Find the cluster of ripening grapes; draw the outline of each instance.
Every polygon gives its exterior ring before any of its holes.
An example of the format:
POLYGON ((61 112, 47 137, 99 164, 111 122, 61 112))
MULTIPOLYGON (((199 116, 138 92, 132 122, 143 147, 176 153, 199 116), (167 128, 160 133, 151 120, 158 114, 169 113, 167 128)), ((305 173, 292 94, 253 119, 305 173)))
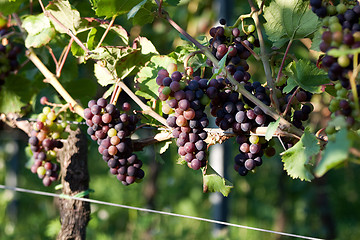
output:
MULTIPOLYGON (((57 153, 55 152, 63 147, 63 140, 67 139, 68 133, 64 131, 67 126, 66 122, 57 123, 56 121, 58 117, 54 110, 47 106, 45 106, 42 111, 37 117, 37 121, 33 124, 31 133, 30 134, 29 143, 31 150, 33 154, 34 162, 30 170, 39 177, 42 181, 44 186, 49 186, 53 182, 58 179, 58 175, 60 168, 56 160, 57 153)), ((46 97, 42 97, 41 102, 44 106, 47 101, 46 97)))
POLYGON ((158 73, 156 81, 159 86, 158 90, 160 99, 165 102, 163 102, 162 110, 164 114, 168 114, 167 123, 173 130, 172 134, 177 140, 178 152, 188 164, 190 168, 197 170, 206 165, 207 159, 207 153, 206 155, 207 145, 204 140, 207 138, 207 132, 203 130, 208 126, 209 121, 205 112, 204 114, 205 107, 209 102, 209 97, 216 92, 210 93, 217 90, 215 88, 211 88, 209 93, 208 88, 207 79, 200 79, 198 76, 188 82, 182 81, 183 75, 177 71, 173 72, 170 77, 167 70, 161 69, 158 73))
POLYGON ((21 52, 21 48, 18 46, 11 43, 7 38, 3 38, 5 35, 9 33, 9 29, 5 27, 0 27, 0 40, 1 38, 0 47, 0 89, 5 82, 6 77, 13 71, 16 70, 19 65, 17 58, 17 55, 21 52))
MULTIPOLYGON (((255 128, 268 125, 269 121, 265 114, 258 106, 254 106, 249 100, 240 96, 239 93, 232 90, 225 85, 225 79, 219 78, 217 87, 219 92, 211 101, 210 105, 211 109, 211 114, 216 118, 215 123, 223 130, 227 130, 231 128, 236 135, 236 141, 239 145, 239 153, 235 158, 235 163, 234 168, 241 176, 245 176, 250 171, 262 164, 263 149, 268 148, 268 143, 264 138, 260 138, 255 135, 250 135, 250 131, 253 131, 255 128)), ((265 88, 258 82, 253 83, 246 83, 246 89, 253 94, 259 99, 268 105, 271 103, 265 94, 265 88)), ((268 153, 273 152, 269 155, 274 155, 274 149, 272 148, 268 153)))
POLYGON ((141 180, 145 174, 141 168, 142 166, 142 161, 138 159, 136 154, 132 153, 132 144, 130 136, 135 129, 138 119, 135 115, 130 115, 125 112, 130 111, 130 103, 124 103, 122 107, 124 112, 122 113, 112 104, 108 104, 107 100, 103 98, 99 98, 98 100, 90 100, 88 103, 88 107, 84 111, 84 116, 88 127, 87 132, 91 137, 92 140, 97 141, 98 145, 99 145, 98 150, 104 160, 109 166, 111 174, 116 175, 118 180, 122 182, 125 186, 141 180))
MULTIPOLYGON (((220 61, 227 53, 226 68, 233 77, 239 82, 246 82, 251 78, 250 74, 246 71, 250 70, 246 60, 251 56, 251 52, 246 48, 252 49, 259 44, 258 42, 252 34, 255 29, 255 25, 249 25, 247 28, 248 33, 242 33, 240 29, 236 27, 232 28, 221 26, 211 28, 209 33, 212 38, 209 41, 211 50, 214 56, 220 61)), ((207 64, 215 70, 214 64, 208 58, 207 64)), ((226 24, 226 20, 222 19, 219 21, 222 25, 226 24)))
MULTIPOLYGON (((335 6, 330 4, 326 1, 316 0, 311 0, 310 3, 314 12, 322 19, 322 41, 319 49, 325 53, 321 60, 322 67, 328 71, 328 76, 330 80, 334 81, 336 92, 336 97, 330 102, 329 109, 333 114, 333 116, 341 115, 345 117, 347 124, 349 128, 358 129, 360 128, 359 113, 355 110, 354 97, 351 89, 351 85, 349 79, 354 66, 353 62, 355 57, 351 54, 336 57, 328 55, 328 51, 332 49, 338 49, 343 51, 360 47, 360 7, 358 1, 344 3, 340 3, 335 6)), ((328 127, 326 131, 329 136, 335 132, 334 127, 328 127)), ((356 88, 359 93, 359 85, 356 88)))

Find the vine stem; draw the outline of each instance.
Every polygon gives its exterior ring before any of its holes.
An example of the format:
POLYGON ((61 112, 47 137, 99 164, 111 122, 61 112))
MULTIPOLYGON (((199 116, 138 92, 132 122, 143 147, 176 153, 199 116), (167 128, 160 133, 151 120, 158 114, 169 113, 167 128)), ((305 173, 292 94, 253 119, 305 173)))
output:
POLYGON ((357 90, 356 81, 356 77, 358 74, 360 70, 360 65, 358 65, 358 53, 354 54, 353 63, 353 69, 354 69, 352 73, 349 73, 350 76, 349 77, 350 82, 353 95, 355 104, 355 107, 357 111, 357 114, 359 114, 359 98, 357 90))
POLYGON ((143 103, 127 86, 123 81, 118 81, 117 84, 123 91, 127 93, 129 97, 137 103, 142 109, 144 114, 148 115, 152 117, 164 125, 168 128, 171 129, 168 125, 165 118, 164 118, 158 114, 150 107, 143 103))
POLYGON ((106 30, 102 36, 102 37, 99 42, 96 48, 99 48, 104 40, 106 36, 111 28, 114 22, 117 15, 114 15, 111 20, 106 30))
POLYGON ((255 6, 252 0, 248 0, 250 6, 253 13, 252 15, 251 15, 254 21, 256 28, 259 40, 261 57, 267 82, 267 84, 270 89, 271 99, 274 106, 278 113, 279 111, 280 113, 279 107, 279 103, 275 90, 275 85, 274 81, 272 77, 271 70, 269 62, 269 58, 267 53, 263 36, 262 31, 262 26, 259 19, 259 14, 263 13, 262 12, 263 6, 263 1, 259 11, 257 11, 255 6))
POLYGON ((71 38, 68 45, 65 50, 64 55, 61 56, 59 60, 61 60, 61 61, 59 65, 56 70, 56 77, 58 78, 61 76, 61 72, 66 60, 71 48, 72 43, 74 42, 74 38, 71 38))
MULTIPOLYGON (((166 129, 151 137, 139 140, 133 140, 133 147, 134 151, 140 151, 146 146, 165 141, 170 141, 173 137, 171 131, 166 129)), ((213 145, 217 143, 222 143, 228 139, 237 136, 233 132, 227 131, 217 128, 205 128, 204 131, 208 132, 208 136, 205 142, 210 145, 213 145)), ((250 133, 250 135, 265 136, 268 128, 266 127, 259 127, 250 133)), ((277 129, 273 136, 274 137, 293 137, 300 138, 293 134, 286 132, 277 129)))
POLYGON ((73 108, 75 113, 76 113, 82 117, 84 117, 83 113, 83 109, 71 96, 64 88, 60 83, 54 74, 45 66, 32 49, 30 49, 26 51, 26 55, 33 63, 45 77, 44 81, 52 85, 59 94, 63 97, 65 101, 69 103, 72 108, 73 108))
MULTIPOLYGON (((302 130, 295 127, 271 108, 266 105, 254 96, 244 88, 244 86, 237 82, 229 72, 224 68, 223 71, 226 75, 228 79, 235 88, 235 90, 242 94, 243 96, 247 98, 256 105, 262 109, 264 113, 276 120, 280 118, 279 129, 283 131, 287 131, 294 134, 299 137, 302 136, 303 132, 302 130)), ((219 67, 219 61, 213 55, 208 48, 202 45, 191 36, 176 23, 172 20, 166 12, 164 12, 165 17, 168 22, 172 26, 180 33, 184 36, 197 47, 214 63, 215 67, 219 67)), ((266 54, 265 49, 263 38, 260 39, 259 35, 259 40, 262 46, 262 56, 261 56, 270 89, 270 90, 274 90, 274 83, 271 74, 268 57, 266 54)), ((254 22, 256 18, 256 22, 257 26, 260 25, 259 20, 256 12, 254 14, 254 22)), ((276 102, 277 98, 274 91, 272 91, 274 101, 276 102)), ((261 35, 262 37, 260 28, 257 28, 261 35)), ((156 1, 159 7, 159 1, 157 0, 156 1)))
POLYGON ((292 44, 293 40, 291 39, 288 44, 285 52, 280 66, 279 71, 277 75, 276 82, 279 82, 282 72, 283 66, 284 68, 285 61, 287 57, 289 50, 292 44))

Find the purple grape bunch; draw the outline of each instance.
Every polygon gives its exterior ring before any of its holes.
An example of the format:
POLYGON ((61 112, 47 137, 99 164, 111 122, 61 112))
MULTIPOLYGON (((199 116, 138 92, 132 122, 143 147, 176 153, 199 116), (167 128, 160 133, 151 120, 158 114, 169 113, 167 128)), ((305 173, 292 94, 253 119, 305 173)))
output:
POLYGON ((88 103, 88 108, 84 109, 84 116, 88 127, 87 132, 90 136, 92 140, 97 141, 98 145, 99 145, 98 150, 104 160, 108 165, 110 169, 110 173, 117 176, 117 179, 125 185, 129 185, 133 183, 142 180, 145 174, 141 168, 143 163, 133 152, 132 143, 130 136, 135 129, 139 119, 134 115, 130 115, 127 113, 131 108, 130 104, 125 102, 122 107, 123 112, 120 112, 115 105, 108 103, 106 99, 100 98, 97 100, 90 100, 88 103))

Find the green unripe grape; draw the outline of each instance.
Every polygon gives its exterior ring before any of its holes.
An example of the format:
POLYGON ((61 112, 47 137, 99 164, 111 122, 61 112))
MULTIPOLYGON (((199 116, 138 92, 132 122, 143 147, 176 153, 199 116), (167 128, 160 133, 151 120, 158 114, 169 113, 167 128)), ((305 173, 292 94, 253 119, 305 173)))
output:
POLYGON ((170 63, 167 68, 167 70, 170 76, 171 76, 172 73, 176 71, 177 71, 177 65, 174 63, 170 63))
POLYGON ((330 104, 328 108, 330 112, 336 112, 338 110, 339 106, 334 104, 330 104))
POLYGON ((43 114, 45 113, 40 113, 38 116, 37 120, 41 122, 45 122, 47 118, 47 115, 43 114))
POLYGON ((50 160, 56 159, 56 152, 54 150, 50 150, 46 152, 47 159, 50 160))
POLYGON ((174 111, 173 110, 166 102, 162 105, 162 112, 165 114, 170 114, 174 111))
POLYGON ((70 129, 73 131, 77 130, 78 128, 77 124, 72 124, 74 123, 70 124, 70 129))
POLYGON ((335 16, 333 16, 329 18, 329 25, 336 23, 339 23, 339 21, 337 17, 335 16))
POLYGON ((56 124, 53 122, 48 120, 46 121, 48 128, 49 126, 49 130, 52 132, 58 131, 58 127, 57 124, 56 124))
POLYGON ((325 130, 326 134, 329 135, 333 134, 337 131, 336 130, 334 126, 327 126, 325 130))
POLYGON ((251 43, 254 43, 255 41, 255 37, 253 36, 248 36, 247 40, 251 43))
POLYGON ((37 174, 40 176, 42 176, 46 174, 46 170, 45 167, 41 166, 37 168, 37 174))
POLYGON ((342 14, 346 12, 347 8, 345 4, 341 3, 336 6, 336 11, 337 9, 338 14, 342 14))
POLYGON ((341 98, 346 98, 348 91, 345 89, 343 88, 337 91, 337 96, 341 98))
POLYGON ((334 87, 335 87, 336 90, 339 90, 343 88, 341 84, 342 83, 336 83, 334 87))
POLYGON ((201 98, 200 101, 201 104, 205 106, 209 104, 210 102, 210 100, 208 96, 204 94, 201 98))
POLYGON ((330 31, 333 32, 342 31, 342 25, 339 23, 334 23, 330 25, 330 31))
POLYGON ((51 112, 51 108, 47 106, 45 107, 44 107, 42 112, 47 115, 51 112))
POLYGON ((255 25, 252 24, 247 27, 247 31, 251 33, 255 31, 255 25))
POLYGON ((39 130, 37 126, 37 125, 36 121, 33 125, 33 129, 37 131, 39 130))
POLYGON ((187 86, 185 82, 181 81, 178 83, 180 84, 180 88, 181 90, 185 89, 186 85, 187 86))
POLYGON ((251 135, 249 138, 250 143, 255 144, 257 144, 259 141, 259 137, 255 135, 251 135))
POLYGON ((60 133, 58 132, 53 132, 51 135, 52 138, 55 139, 59 139, 60 137, 60 133))
POLYGON ((48 114, 47 115, 47 119, 51 121, 54 121, 56 119, 56 115, 54 111, 53 113, 52 111, 48 114))
POLYGON ((350 59, 345 55, 341 56, 340 56, 337 61, 340 66, 344 68, 348 67, 350 64, 350 59))
POLYGON ((323 26, 328 27, 329 25, 330 16, 329 18, 328 16, 324 18, 322 22, 323 26))
POLYGON ((354 40, 355 42, 360 41, 360 32, 356 32, 353 34, 354 40))
POLYGON ((112 128, 108 130, 108 136, 111 137, 118 135, 117 134, 117 133, 116 129, 112 128))
POLYGON ((332 16, 336 14, 337 12, 337 11, 336 7, 332 5, 328 5, 327 8, 327 13, 332 16))
POLYGON ((170 96, 171 91, 170 87, 167 86, 163 88, 162 92, 163 94, 168 96, 169 94, 170 96))

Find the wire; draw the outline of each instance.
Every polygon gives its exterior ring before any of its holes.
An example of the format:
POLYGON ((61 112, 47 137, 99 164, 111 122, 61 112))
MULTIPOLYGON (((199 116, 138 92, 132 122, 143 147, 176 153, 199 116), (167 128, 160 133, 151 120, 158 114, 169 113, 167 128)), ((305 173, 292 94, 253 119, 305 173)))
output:
POLYGON ((61 198, 76 200, 97 204, 110 206, 146 212, 159 214, 190 219, 223 225, 240 228, 275 234, 280 235, 297 238, 313 240, 322 240, 324 239, 310 237, 294 234, 275 231, 242 225, 236 224, 220 221, 209 219, 204 218, 185 215, 168 212, 136 207, 119 204, 111 203, 92 199, 86 198, 75 197, 66 195, 39 191, 26 189, 22 188, 5 186, 6 185, 0 185, 0 189, 4 189, 13 191, 18 192, 28 193, 38 195, 54 197, 61 198))

